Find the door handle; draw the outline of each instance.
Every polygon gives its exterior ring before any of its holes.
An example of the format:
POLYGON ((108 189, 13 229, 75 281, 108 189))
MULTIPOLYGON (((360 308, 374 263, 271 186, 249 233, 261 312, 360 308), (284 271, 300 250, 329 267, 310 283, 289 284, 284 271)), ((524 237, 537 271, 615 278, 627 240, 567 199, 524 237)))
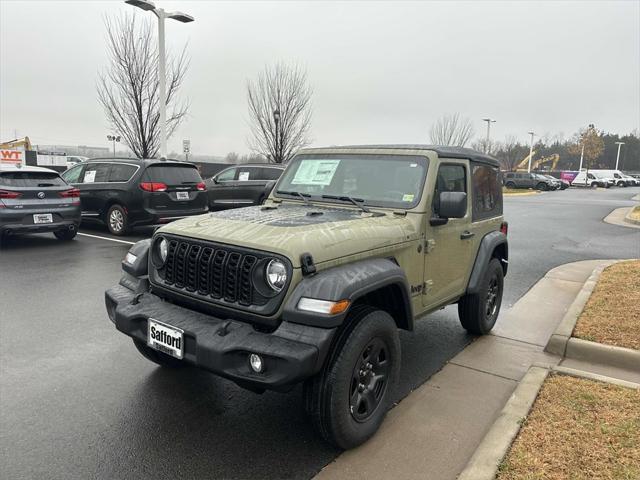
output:
POLYGON ((461 233, 460 238, 461 239, 463 240, 471 238, 476 235, 475 234, 475 233, 469 231, 465 231, 461 233))

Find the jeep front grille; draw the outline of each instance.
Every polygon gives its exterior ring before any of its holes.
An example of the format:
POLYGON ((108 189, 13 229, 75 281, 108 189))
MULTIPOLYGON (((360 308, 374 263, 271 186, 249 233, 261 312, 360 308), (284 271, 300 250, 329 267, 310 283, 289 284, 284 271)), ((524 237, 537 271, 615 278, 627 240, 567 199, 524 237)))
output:
POLYGON ((236 251, 231 247, 206 244, 168 238, 167 258, 164 266, 159 272, 163 286, 188 294, 220 301, 225 304, 238 304, 244 306, 255 305, 259 306, 267 303, 269 298, 262 296, 256 290, 252 279, 255 267, 261 259, 269 256, 236 251))

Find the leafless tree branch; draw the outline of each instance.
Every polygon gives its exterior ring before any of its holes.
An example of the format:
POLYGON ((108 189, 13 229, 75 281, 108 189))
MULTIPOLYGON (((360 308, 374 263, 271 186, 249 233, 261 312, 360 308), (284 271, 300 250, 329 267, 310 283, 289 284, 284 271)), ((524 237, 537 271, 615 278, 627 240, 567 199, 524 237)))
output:
POLYGON ((247 142, 253 151, 265 156, 273 163, 287 163, 296 151, 310 143, 309 134, 311 125, 312 111, 311 99, 313 92, 308 83, 306 71, 296 65, 279 63, 271 67, 266 67, 257 80, 247 82, 247 93, 250 122, 250 138, 247 142), (274 114, 277 110, 281 116, 277 128, 274 114))
MULTIPOLYGON (((145 21, 138 25, 135 15, 127 13, 116 17, 105 17, 106 36, 109 65, 105 70, 99 73, 96 87, 99 100, 112 130, 122 136, 126 145, 140 158, 152 158, 156 156, 160 144, 159 125, 158 48, 151 22, 145 21)), ((185 47, 177 58, 167 58, 167 138, 171 137, 186 115, 189 107, 188 102, 177 102, 176 97, 189 65, 185 47)))
POLYGON ((432 126, 430 130, 430 139, 431 143, 438 145, 457 146, 464 147, 474 135, 474 129, 471 120, 465 117, 461 117, 459 113, 449 115, 444 115, 437 120, 432 126))

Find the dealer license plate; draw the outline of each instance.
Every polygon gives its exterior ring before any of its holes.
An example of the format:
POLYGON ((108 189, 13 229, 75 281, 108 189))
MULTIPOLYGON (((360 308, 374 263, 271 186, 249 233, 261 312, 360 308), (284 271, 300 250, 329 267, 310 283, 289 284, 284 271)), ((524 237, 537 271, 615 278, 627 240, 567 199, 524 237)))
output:
POLYGON ((50 214, 34 214, 33 217, 34 224, 38 224, 53 223, 53 219, 52 214, 48 213, 50 214))
POLYGON ((161 352, 179 359, 183 358, 184 341, 183 336, 183 330, 171 326, 157 321, 158 320, 148 319, 148 332, 147 345, 161 352))
POLYGON ((189 200, 189 192, 176 192, 177 198, 177 200, 189 200))

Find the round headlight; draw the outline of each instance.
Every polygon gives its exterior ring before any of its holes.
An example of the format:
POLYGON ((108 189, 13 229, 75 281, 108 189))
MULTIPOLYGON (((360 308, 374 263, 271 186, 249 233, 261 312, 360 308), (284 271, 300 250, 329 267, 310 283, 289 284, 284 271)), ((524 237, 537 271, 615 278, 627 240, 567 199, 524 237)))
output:
POLYGON ((168 251, 168 243, 166 239, 162 238, 163 239, 159 242, 158 249, 159 256, 163 264, 166 262, 168 251))
POLYGON ((277 292, 281 291, 285 284, 287 280, 287 273, 285 265, 279 260, 273 258, 268 264, 266 268, 266 279, 267 283, 271 288, 277 292))
POLYGON ((168 241, 162 237, 155 240, 152 247, 152 251, 150 252, 153 264, 158 269, 163 267, 167 259, 168 253, 168 241))

